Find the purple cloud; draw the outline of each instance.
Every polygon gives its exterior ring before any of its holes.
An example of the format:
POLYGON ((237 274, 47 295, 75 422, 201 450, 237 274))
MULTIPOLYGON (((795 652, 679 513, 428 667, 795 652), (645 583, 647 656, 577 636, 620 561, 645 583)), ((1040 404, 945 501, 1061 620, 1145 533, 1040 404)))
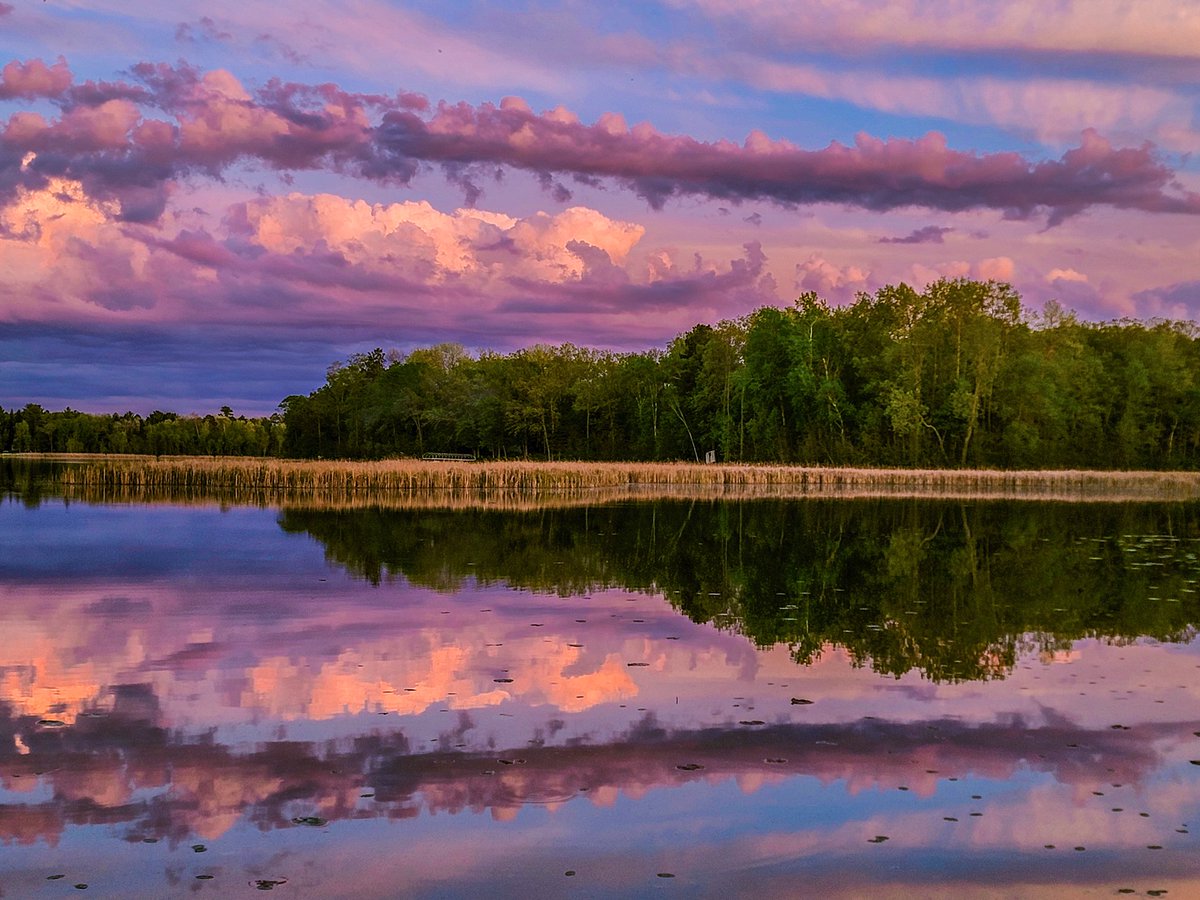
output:
POLYGON ((224 43, 232 40, 232 34, 217 27, 214 21, 209 17, 203 16, 195 24, 184 22, 178 25, 175 32, 175 38, 177 42, 186 43, 197 43, 197 34, 202 38, 212 41, 224 43))
POLYGON ((887 244, 944 244, 944 235, 953 231, 952 227, 932 226, 927 226, 915 230, 903 237, 897 238, 886 237, 878 239, 878 243, 887 244))
POLYGON ((1152 315, 1166 318, 1195 320, 1200 317, 1200 280, 1190 280, 1162 286, 1139 292, 1133 295, 1133 300, 1139 309, 1143 309, 1152 315))
POLYGON ((935 132, 917 140, 881 140, 860 134, 852 147, 836 143, 815 151, 754 134, 743 144, 661 133, 646 123, 629 128, 619 116, 608 113, 589 126, 561 108, 537 115, 520 99, 508 98, 499 105, 431 104, 416 94, 375 95, 346 92, 332 84, 306 85, 273 81, 251 96, 227 73, 142 63, 132 70, 142 84, 73 94, 67 65, 32 61, 5 66, 0 98, 55 98, 64 109, 55 120, 24 112, 11 116, 0 131, 0 191, 40 184, 52 174, 80 180, 93 197, 120 200, 123 218, 145 221, 161 215, 168 182, 195 172, 217 178, 232 164, 249 161, 282 171, 327 169, 388 184, 406 185, 424 165, 439 165, 472 201, 479 196, 478 181, 506 167, 532 172, 562 198, 570 194, 554 176, 616 180, 657 209, 673 198, 693 196, 732 202, 767 201, 786 207, 832 202, 877 211, 913 206, 952 212, 980 208, 1000 209, 1009 218, 1024 220, 1045 211, 1051 226, 1096 204, 1159 213, 1200 214, 1200 195, 1178 188, 1173 171, 1155 156, 1152 146, 1117 148, 1091 130, 1059 159, 1034 162, 1014 153, 981 154, 950 149, 935 132), (143 106, 157 107, 168 119, 144 117, 143 106))

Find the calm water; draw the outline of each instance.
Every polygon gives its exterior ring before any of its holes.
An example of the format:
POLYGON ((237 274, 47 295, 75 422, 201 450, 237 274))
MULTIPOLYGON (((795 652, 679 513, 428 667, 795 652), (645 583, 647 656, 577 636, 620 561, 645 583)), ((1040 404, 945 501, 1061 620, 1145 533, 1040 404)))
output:
POLYGON ((5 896, 114 896, 238 896, 269 888, 282 896, 811 896, 1116 895, 1120 890, 1196 897, 1200 882, 1200 654, 1192 638, 1200 613, 1200 508, 1194 505, 1098 505, 845 501, 631 504, 520 513, 380 510, 331 511, 189 504, 93 505, 51 499, 0 501, 0 886, 5 896))

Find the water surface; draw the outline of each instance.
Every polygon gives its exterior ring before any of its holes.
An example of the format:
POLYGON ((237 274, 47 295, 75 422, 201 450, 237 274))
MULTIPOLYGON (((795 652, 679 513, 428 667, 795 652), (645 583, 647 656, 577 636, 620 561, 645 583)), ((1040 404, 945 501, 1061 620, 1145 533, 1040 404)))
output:
POLYGON ((240 895, 267 889, 289 896, 946 895, 1193 894, 1200 889, 1200 656, 1192 639, 1199 612, 1200 506, 936 502, 908 500, 629 503, 516 512, 379 509, 333 510, 201 504, 84 504, 51 497, 0 505, 0 887, 11 896, 99 896, 240 895))

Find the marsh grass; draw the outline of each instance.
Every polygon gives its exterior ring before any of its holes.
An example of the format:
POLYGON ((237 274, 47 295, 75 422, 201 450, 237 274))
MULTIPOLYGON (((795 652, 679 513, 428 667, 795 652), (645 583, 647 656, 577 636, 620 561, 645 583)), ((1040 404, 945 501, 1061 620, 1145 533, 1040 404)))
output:
POLYGON ((227 502, 345 507, 375 506, 524 508, 655 498, 702 499, 833 497, 935 497, 951 499, 1014 499, 1072 501, 1188 500, 1200 497, 1200 472, 938 470, 835 468, 771 465, 493 461, 485 462, 435 462, 415 460, 356 461, 315 461, 250 458, 148 457, 41 457, 37 459, 62 463, 54 481, 65 497, 105 501, 218 500, 227 502))

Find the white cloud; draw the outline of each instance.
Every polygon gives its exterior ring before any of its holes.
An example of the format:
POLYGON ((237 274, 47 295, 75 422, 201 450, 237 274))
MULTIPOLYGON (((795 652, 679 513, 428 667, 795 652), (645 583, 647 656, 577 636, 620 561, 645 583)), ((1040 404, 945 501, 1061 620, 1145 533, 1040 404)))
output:
POLYGON ((1079 272, 1071 268, 1055 268, 1048 272, 1044 279, 1050 284, 1056 281, 1060 281, 1086 283, 1089 280, 1087 275, 1079 272))
POLYGON ((444 214, 424 201, 374 205, 329 194, 310 196, 295 193, 282 197, 250 201, 236 207, 231 219, 246 229, 245 237, 275 254, 292 254, 321 245, 340 254, 354 265, 387 269, 434 283, 460 278, 475 282, 517 277, 556 283, 582 277, 586 263, 569 245, 578 241, 603 250, 613 265, 622 265, 645 231, 641 225, 615 220, 587 207, 573 207, 554 214, 542 212, 518 219, 499 213, 467 208, 444 214))

